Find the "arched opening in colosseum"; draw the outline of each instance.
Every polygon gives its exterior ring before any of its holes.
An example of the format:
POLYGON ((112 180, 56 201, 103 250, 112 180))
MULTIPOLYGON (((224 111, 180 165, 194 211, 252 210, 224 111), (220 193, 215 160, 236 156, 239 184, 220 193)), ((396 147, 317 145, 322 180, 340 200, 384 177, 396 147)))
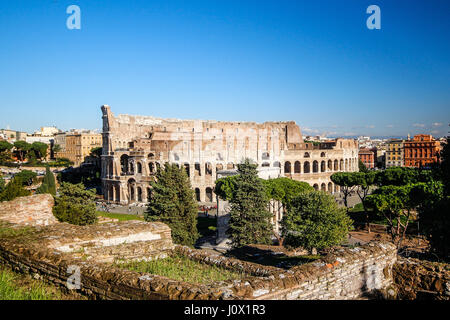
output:
POLYGON ((150 173, 154 173, 155 171, 155 167, 153 162, 150 162, 149 165, 149 171, 150 173))
POLYGON ((321 191, 326 191, 326 185, 327 184, 323 183, 321 185, 321 191))
POLYGON ((223 170, 223 164, 219 163, 220 164, 216 164, 216 174, 218 170, 219 171, 223 170))
POLYGON ((158 162, 155 163, 156 167, 156 169, 158 172, 161 168, 161 164, 158 162))
POLYGON ((348 159, 345 159, 345 171, 348 171, 348 159))
POLYGON ((194 168, 194 176, 201 176, 201 170, 200 163, 195 163, 194 168))
POLYGON ((142 197, 142 189, 141 187, 137 187, 137 198, 138 202, 142 202, 143 198, 142 197))
POLYGON ((310 163, 311 162, 308 161, 304 162, 304 168, 303 172, 306 173, 310 173, 310 163))
POLYGON ((281 163, 279 161, 275 161, 273 164, 273 167, 276 167, 281 168, 281 163))
POLYGON ((134 166, 133 162, 130 161, 129 164, 129 173, 134 174, 134 166))
POLYGON ((339 186, 338 185, 334 185, 334 191, 335 193, 339 192, 339 186))
POLYGON ((139 162, 137 162, 137 172, 138 174, 142 174, 142 164, 139 162))
POLYGON ((234 169, 234 163, 228 163, 227 165, 227 169, 230 170, 234 169))
POLYGON ((115 188, 115 194, 116 192, 115 200, 116 202, 120 202, 120 187, 118 184, 115 188))
POLYGON ((128 182, 128 193, 129 197, 128 200, 129 202, 133 202, 136 201, 135 194, 135 185, 136 181, 133 179, 129 179, 128 182))
POLYGON ((328 162, 327 167, 329 171, 332 171, 333 169, 332 167, 333 163, 332 165, 332 160, 328 160, 328 162))
POLYGON ((326 165, 325 161, 321 161, 321 172, 325 172, 326 170, 326 165))
POLYGON ((334 171, 338 171, 339 170, 338 165, 338 160, 336 160, 338 159, 334 160, 334 171))
POLYGON ((109 176, 113 176, 114 174, 114 165, 113 161, 110 161, 109 164, 108 170, 108 174, 109 176))
POLYGON ((269 160, 270 156, 271 155, 267 152, 263 152, 262 155, 262 160, 269 160))
POLYGON ((328 184, 328 191, 329 193, 333 193, 333 185, 330 181, 328 184))
POLYGON ((301 171, 301 165, 299 161, 296 161, 294 165, 294 173, 300 173, 301 171))
POLYGON ((206 201, 209 202, 213 202, 213 192, 211 188, 209 187, 207 187, 206 190, 205 194, 206 196, 206 201))
POLYGON ((325 152, 321 152, 320 158, 321 157, 325 157, 326 156, 325 152))
POLYGON ((288 160, 286 163, 285 161, 284 168, 284 173, 290 173, 291 171, 291 164, 288 160))
POLYGON ((199 188, 195 188, 195 197, 196 201, 200 202, 200 190, 199 188))
POLYGON ((343 159, 340 159, 340 171, 343 171, 344 169, 344 163, 343 159))
POLYGON ((154 153, 149 153, 148 156, 149 159, 154 159, 155 157, 154 153))
POLYGON ((309 158, 310 156, 311 155, 307 152, 304 153, 304 158, 309 158))
POLYGON ((318 184, 314 184, 313 187, 317 192, 319 189, 319 188, 318 184))
POLYGON ((314 161, 313 164, 313 173, 317 173, 319 171, 318 166, 318 161, 314 161))
POLYGON ((129 159, 128 155, 125 154, 120 157, 121 171, 122 174, 126 174, 128 173, 128 169, 129 159))
POLYGON ((188 177, 190 177, 190 167, 189 163, 185 163, 184 166, 188 177))
POLYGON ((205 164, 205 175, 212 175, 212 167, 211 163, 207 162, 205 164))
POLYGON ((113 185, 111 185, 108 192, 108 200, 113 201, 114 201, 114 189, 113 185))
POLYGON ((264 162, 263 164, 262 162, 262 167, 270 167, 270 163, 268 162, 264 162))

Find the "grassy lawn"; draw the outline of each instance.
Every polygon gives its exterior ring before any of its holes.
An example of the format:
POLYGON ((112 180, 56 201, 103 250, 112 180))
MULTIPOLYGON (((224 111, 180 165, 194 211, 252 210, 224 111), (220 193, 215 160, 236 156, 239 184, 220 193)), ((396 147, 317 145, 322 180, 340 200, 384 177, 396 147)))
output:
POLYGON ((143 220, 143 218, 144 217, 131 214, 110 213, 108 213, 101 211, 97 211, 97 216, 101 216, 109 218, 117 219, 120 221, 139 220, 143 220))
POLYGON ((60 292, 57 288, 47 284, 42 281, 33 279, 28 275, 18 274, 0 266, 0 300, 56 300, 67 299, 67 295, 60 292))
POLYGON ((194 284, 206 284, 214 282, 235 279, 240 279, 245 275, 241 273, 228 270, 222 268, 201 263, 180 255, 175 255, 163 259, 159 259, 151 261, 140 261, 116 264, 121 268, 163 276, 175 280, 183 281, 194 284))

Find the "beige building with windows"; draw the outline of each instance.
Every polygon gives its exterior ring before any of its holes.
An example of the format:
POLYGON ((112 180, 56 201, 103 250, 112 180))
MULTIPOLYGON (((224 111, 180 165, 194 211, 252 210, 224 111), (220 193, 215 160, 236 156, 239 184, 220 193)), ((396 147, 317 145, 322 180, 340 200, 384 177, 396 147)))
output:
POLYGON ((285 177, 306 182, 315 188, 332 193, 340 190, 330 179, 331 174, 340 171, 358 171, 358 145, 356 140, 340 138, 315 144, 304 142, 300 128, 294 121, 257 123, 253 122, 225 122, 209 120, 195 120, 163 119, 150 116, 113 115, 108 105, 101 106, 103 114, 103 151, 101 163, 103 193, 106 200, 124 204, 136 202, 146 202, 150 189, 150 184, 157 169, 165 163, 173 163, 186 169, 198 201, 205 202, 215 202, 217 197, 213 194, 214 185, 219 173, 225 170, 233 170, 246 158, 250 158, 262 170, 261 174, 267 178, 285 177))
POLYGON ((396 140, 391 140, 386 143, 385 166, 387 168, 396 166, 400 166, 400 167, 404 166, 404 140, 394 139, 396 140))
POLYGON ((102 134, 90 131, 74 131, 56 135, 55 140, 55 144, 59 145, 61 149, 56 155, 57 158, 67 158, 74 162, 74 166, 78 166, 85 161, 85 158, 90 155, 91 149, 98 147, 102 147, 102 134))

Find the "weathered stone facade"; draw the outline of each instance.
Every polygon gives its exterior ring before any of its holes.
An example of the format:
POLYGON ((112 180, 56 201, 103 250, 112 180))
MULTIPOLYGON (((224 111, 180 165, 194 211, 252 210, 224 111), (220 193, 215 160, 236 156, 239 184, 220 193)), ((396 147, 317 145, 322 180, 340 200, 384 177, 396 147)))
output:
POLYGON ((0 220, 15 224, 32 226, 43 225, 49 225, 58 223, 57 219, 53 216, 52 210, 54 203, 53 197, 49 194, 40 194, 24 197, 19 197, 11 201, 0 202, 0 220))
POLYGON ((150 188, 149 183, 158 166, 162 166, 165 162, 174 163, 181 167, 185 167, 197 196, 197 200, 203 202, 212 202, 216 200, 213 191, 218 171, 235 169, 246 157, 251 159, 267 172, 267 178, 286 177, 307 182, 317 189, 332 192, 338 191, 338 187, 333 184, 330 179, 331 174, 338 171, 358 171, 358 147, 356 141, 349 139, 337 139, 317 145, 304 142, 299 126, 294 121, 257 123, 251 122, 228 122, 193 120, 164 119, 147 116, 113 115, 108 105, 101 106, 103 117, 103 135, 102 180, 104 196, 107 200, 124 204, 136 202, 146 202, 150 188))

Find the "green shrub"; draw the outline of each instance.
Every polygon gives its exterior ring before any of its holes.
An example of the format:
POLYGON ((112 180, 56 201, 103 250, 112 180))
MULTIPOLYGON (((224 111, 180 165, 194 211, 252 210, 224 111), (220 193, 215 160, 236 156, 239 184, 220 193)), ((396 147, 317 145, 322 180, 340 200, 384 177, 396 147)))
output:
POLYGON ((292 206, 284 217, 282 221, 283 234, 285 238, 285 245, 293 247, 301 247, 310 250, 314 248, 320 249, 340 244, 345 240, 352 225, 352 221, 345 212, 345 209, 339 208, 333 196, 321 191, 316 191, 299 194, 292 201, 292 206))
POLYGON ((59 196, 55 198, 55 205, 53 208, 53 213, 58 220, 62 222, 66 222, 77 225, 87 225, 96 223, 97 219, 95 201, 95 192, 86 189, 82 183, 78 184, 62 183, 59 192, 59 196))

